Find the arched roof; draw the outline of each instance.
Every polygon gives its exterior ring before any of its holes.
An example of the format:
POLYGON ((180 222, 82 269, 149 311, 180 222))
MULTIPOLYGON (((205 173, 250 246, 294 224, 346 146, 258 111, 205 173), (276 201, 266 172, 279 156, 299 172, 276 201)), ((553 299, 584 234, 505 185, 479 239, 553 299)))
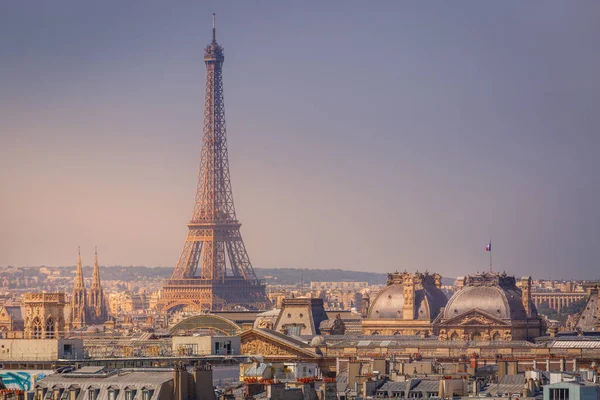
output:
POLYGON ((241 327, 230 320, 220 316, 209 314, 200 314, 202 315, 197 315, 184 319, 169 329, 171 333, 175 333, 181 330, 212 329, 232 337, 241 331, 241 327))
MULTIPOLYGON (((495 286, 470 286, 456 292, 448 302, 444 311, 443 319, 449 319, 467 312, 476 308, 481 310, 500 319, 511 320, 522 320, 527 318, 527 314, 521 300, 521 293, 519 289, 515 287, 511 288, 495 286)), ((535 314, 535 307, 531 302, 530 306, 535 314)))
MULTIPOLYGON (((380 291, 371 304, 368 314, 368 319, 403 319, 404 293, 404 286, 401 284, 393 284, 380 291)), ((415 290, 415 320, 433 320, 438 314, 441 309, 445 306, 447 299, 443 292, 435 286, 430 285, 415 290)))

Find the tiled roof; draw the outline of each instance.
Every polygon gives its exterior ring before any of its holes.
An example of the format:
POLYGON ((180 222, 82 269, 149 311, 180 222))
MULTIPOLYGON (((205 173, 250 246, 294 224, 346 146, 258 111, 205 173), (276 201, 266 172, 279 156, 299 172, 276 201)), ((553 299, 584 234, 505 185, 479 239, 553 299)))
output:
POLYGON ((506 375, 496 384, 490 384, 480 392, 488 395, 488 393, 494 396, 511 393, 511 394, 520 393, 524 390, 525 386, 525 376, 521 374, 517 375, 506 375))
POLYGON ((100 374, 84 373, 54 374, 48 376, 40 380, 36 383, 36 387, 52 389, 61 389, 65 390, 72 386, 76 386, 80 391, 76 400, 83 400, 87 399, 87 389, 99 389, 97 400, 108 400, 108 389, 113 388, 122 391, 128 389, 140 390, 143 389, 154 390, 151 400, 158 399, 160 390, 163 384, 173 379, 173 372, 165 369, 161 370, 137 370, 123 370, 100 374))

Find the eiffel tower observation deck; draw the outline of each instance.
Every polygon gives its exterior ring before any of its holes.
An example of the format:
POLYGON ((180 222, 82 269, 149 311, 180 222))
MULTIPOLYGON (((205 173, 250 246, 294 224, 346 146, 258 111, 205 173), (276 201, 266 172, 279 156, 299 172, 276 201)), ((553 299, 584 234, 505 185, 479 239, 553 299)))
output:
POLYGON ((226 310, 264 310, 272 307, 265 293, 265 285, 257 279, 240 232, 241 225, 236 216, 230 179, 226 133, 222 67, 224 60, 223 48, 216 42, 215 17, 213 13, 212 41, 205 49, 204 58, 206 69, 205 103, 203 117, 203 135, 199 175, 192 219, 187 225, 189 229, 183 248, 175 269, 171 277, 163 288, 159 305, 166 311, 173 311, 181 309, 210 312, 226 310))

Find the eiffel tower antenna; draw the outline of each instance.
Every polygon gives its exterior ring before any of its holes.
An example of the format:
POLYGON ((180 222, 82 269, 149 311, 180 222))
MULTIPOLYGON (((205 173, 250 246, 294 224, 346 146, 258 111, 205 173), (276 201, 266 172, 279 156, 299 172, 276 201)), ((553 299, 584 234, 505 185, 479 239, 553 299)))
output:
POLYGON ((213 13, 212 16, 212 21, 213 25, 212 32, 212 41, 216 43, 216 13, 213 13))
POLYGON ((205 311, 229 310, 238 307, 253 310, 267 309, 270 304, 266 296, 264 284, 257 279, 240 232, 241 225, 237 219, 233 199, 229 168, 225 116, 222 67, 224 60, 223 48, 216 42, 215 14, 213 14, 212 41, 205 49, 206 80, 202 144, 198 183, 191 220, 187 225, 189 230, 180 256, 171 278, 164 287, 160 303, 163 309, 169 311, 181 308, 187 308, 205 311))

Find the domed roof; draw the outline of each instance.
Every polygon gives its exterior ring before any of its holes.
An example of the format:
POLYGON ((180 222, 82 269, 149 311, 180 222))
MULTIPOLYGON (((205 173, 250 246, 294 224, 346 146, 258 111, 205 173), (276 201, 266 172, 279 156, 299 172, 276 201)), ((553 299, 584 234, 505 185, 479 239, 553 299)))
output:
MULTIPOLYGON (((481 281, 477 280, 469 284, 462 289, 456 292, 449 300, 445 308, 443 318, 448 319, 452 318, 474 309, 478 309, 499 319, 512 320, 519 320, 527 318, 527 314, 522 302, 522 293, 520 289, 516 287, 514 278, 508 277, 502 277, 496 278, 484 277, 481 281)), ((530 307, 533 315, 538 314, 532 301, 530 307)))
MULTIPOLYGON (((373 319, 404 319, 403 306, 404 308, 404 284, 392 284, 379 292, 369 307, 368 318, 373 319)), ((447 301, 445 294, 438 288, 432 285, 426 285, 415 289, 415 319, 431 321, 437 316, 441 308, 443 308, 447 301)))

